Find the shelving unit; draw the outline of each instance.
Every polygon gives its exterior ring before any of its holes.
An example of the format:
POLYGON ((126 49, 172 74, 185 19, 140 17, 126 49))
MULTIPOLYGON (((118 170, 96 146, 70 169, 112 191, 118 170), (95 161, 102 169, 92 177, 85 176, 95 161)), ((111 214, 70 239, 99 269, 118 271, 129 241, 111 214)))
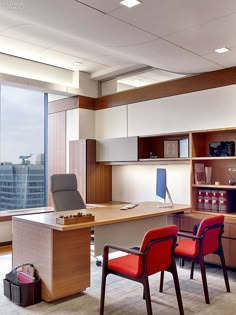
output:
MULTIPOLYGON (((165 157, 164 146, 165 148, 165 141, 175 141, 179 142, 181 140, 188 139, 189 141, 189 133, 176 133, 172 134, 167 134, 155 136, 139 137, 138 138, 138 159, 144 161, 142 160, 150 159, 150 153, 159 160, 162 159, 177 160, 181 159, 180 155, 179 154, 179 149, 175 157, 168 158, 170 157, 165 157)), ((189 157, 189 153, 188 151, 188 156, 185 156, 185 158, 189 157)), ((188 146, 189 148, 189 143, 188 146)))
MULTIPOLYGON (((236 140, 236 128, 232 128, 230 129, 223 129, 192 132, 191 137, 191 153, 192 173, 191 184, 192 182, 191 197, 192 211, 201 211, 203 210, 198 208, 197 195, 199 189, 203 189, 215 191, 225 191, 230 194, 232 201, 234 204, 231 213, 223 213, 227 216, 228 214, 229 216, 236 215, 236 203, 233 201, 236 201, 236 185, 229 185, 229 168, 236 168, 236 156, 210 156, 209 144, 213 142, 233 141, 234 143, 236 140), (203 163, 205 167, 212 167, 212 173, 211 184, 203 184, 199 185, 195 183, 195 163, 203 163), (216 185, 215 183, 219 183, 216 185)), ((210 210, 205 212, 211 212, 210 210)))

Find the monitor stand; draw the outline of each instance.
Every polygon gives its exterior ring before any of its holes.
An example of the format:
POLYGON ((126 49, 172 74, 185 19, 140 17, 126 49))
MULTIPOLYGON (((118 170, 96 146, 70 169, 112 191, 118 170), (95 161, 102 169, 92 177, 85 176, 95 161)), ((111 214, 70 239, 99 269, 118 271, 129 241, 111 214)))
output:
POLYGON ((169 208, 173 207, 174 203, 173 205, 173 201, 169 192, 168 188, 166 186, 166 191, 168 198, 170 202, 171 203, 166 203, 166 198, 163 204, 159 204, 158 203, 157 208, 169 208))

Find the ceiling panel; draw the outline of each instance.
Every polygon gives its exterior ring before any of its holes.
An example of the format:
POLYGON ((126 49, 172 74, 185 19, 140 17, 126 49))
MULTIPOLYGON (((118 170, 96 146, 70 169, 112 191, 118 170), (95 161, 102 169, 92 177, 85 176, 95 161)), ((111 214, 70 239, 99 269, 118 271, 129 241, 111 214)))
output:
POLYGON ((62 52, 66 54, 75 55, 73 56, 78 56, 78 58, 89 59, 105 55, 107 55, 109 50, 105 47, 99 46, 96 44, 93 45, 92 43, 81 39, 77 39, 73 38, 70 36, 66 37, 68 38, 63 38, 60 43, 57 44, 51 47, 53 50, 62 52))
POLYGON ((209 22, 198 27, 192 28, 178 33, 171 36, 166 37, 169 41, 194 52, 201 55, 205 55, 213 52, 216 48, 226 47, 230 48, 232 47, 236 47, 236 14, 232 14, 225 17, 209 22))
POLYGON ((125 64, 129 65, 134 62, 133 61, 133 60, 130 56, 130 58, 117 55, 103 55, 105 56, 100 56, 92 58, 91 59, 92 61, 101 63, 105 65, 112 66, 125 65, 125 64))
POLYGON ((135 26, 161 37, 181 31, 193 26, 197 26, 208 21, 236 12, 236 1, 234 0, 180 0, 176 1, 170 0, 150 0, 148 1, 144 1, 142 5, 137 5, 131 10, 127 10, 127 8, 123 7, 111 13, 111 15, 135 26))
POLYGON ((147 0, 131 9, 125 7, 120 4, 120 0, 49 0, 21 0, 19 8, 13 10, 11 6, 14 2, 2 0, 0 8, 0 46, 0 52, 46 63, 69 69, 73 69, 72 63, 76 61, 82 62, 81 69, 90 73, 105 70, 112 76, 112 69, 118 66, 125 71, 126 66, 130 64, 142 65, 164 69, 172 72, 189 73, 198 73, 220 69, 224 67, 236 65, 235 53, 236 41, 236 0, 147 0), (228 46, 232 51, 222 55, 217 55, 211 51, 222 46, 228 46))
POLYGON ((92 7, 96 8, 96 9, 101 11, 107 13, 111 12, 121 7, 123 7, 120 3, 121 0, 98 0, 81 0, 83 1, 79 1, 79 2, 92 7))
POLYGON ((124 23, 118 19, 115 19, 111 16, 100 12, 90 7, 84 5, 72 0, 67 0, 65 6, 65 1, 61 0, 40 1, 32 0, 25 0, 23 9, 16 12, 12 11, 11 13, 7 12, 6 14, 13 16, 18 16, 30 24, 33 20, 35 24, 46 25, 50 28, 82 38, 95 43, 100 43, 100 45, 113 46, 117 46, 130 45, 144 42, 155 39, 154 36, 144 31, 126 23, 124 23))
POLYGON ((10 28, 1 31, 1 34, 11 38, 15 38, 16 39, 20 38, 21 41, 26 42, 44 47, 46 47, 54 45, 59 41, 60 41, 60 34, 54 31, 49 30, 46 28, 41 26, 29 24, 25 24, 21 25, 16 25, 10 28))
POLYGON ((210 71, 222 68, 218 65, 190 52, 163 40, 157 40, 152 42, 134 47, 128 47, 122 50, 128 55, 133 54, 133 61, 136 62, 138 61, 144 64, 149 64, 154 67, 162 69, 173 72, 184 73, 197 73, 205 71, 210 71))
POLYGON ((235 66, 236 56, 236 47, 230 51, 223 54, 220 54, 215 52, 204 57, 226 68, 235 66))
POLYGON ((20 41, 16 39, 13 39, 0 35, 0 53, 11 54, 9 55, 17 56, 23 58, 29 58, 29 59, 35 54, 41 51, 42 49, 42 47, 28 43, 20 41))
POLYGON ((33 55, 31 58, 33 60, 39 62, 50 64, 55 66, 64 68, 68 69, 73 70, 74 66, 73 65, 74 62, 79 62, 84 60, 79 58, 69 55, 49 49, 46 49, 42 51, 33 55))

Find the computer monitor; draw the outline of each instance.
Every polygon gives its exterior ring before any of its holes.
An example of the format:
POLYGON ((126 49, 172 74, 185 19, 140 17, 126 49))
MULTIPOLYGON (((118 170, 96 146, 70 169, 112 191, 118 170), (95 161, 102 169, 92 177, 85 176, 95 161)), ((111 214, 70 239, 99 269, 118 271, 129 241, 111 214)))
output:
POLYGON ((157 168, 156 173, 156 195, 163 200, 163 204, 159 205, 156 206, 160 208, 163 207, 173 207, 173 202, 171 196, 167 187, 167 182, 166 169, 162 168, 157 168), (169 201, 167 204, 167 198, 165 197, 168 197, 169 201))

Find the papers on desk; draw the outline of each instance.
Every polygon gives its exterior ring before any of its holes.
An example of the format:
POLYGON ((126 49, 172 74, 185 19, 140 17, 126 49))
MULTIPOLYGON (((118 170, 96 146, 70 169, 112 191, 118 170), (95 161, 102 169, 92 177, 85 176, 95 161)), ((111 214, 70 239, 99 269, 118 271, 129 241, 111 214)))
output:
POLYGON ((139 205, 137 204, 128 204, 123 206, 119 209, 122 210, 126 210, 131 209, 139 205))

